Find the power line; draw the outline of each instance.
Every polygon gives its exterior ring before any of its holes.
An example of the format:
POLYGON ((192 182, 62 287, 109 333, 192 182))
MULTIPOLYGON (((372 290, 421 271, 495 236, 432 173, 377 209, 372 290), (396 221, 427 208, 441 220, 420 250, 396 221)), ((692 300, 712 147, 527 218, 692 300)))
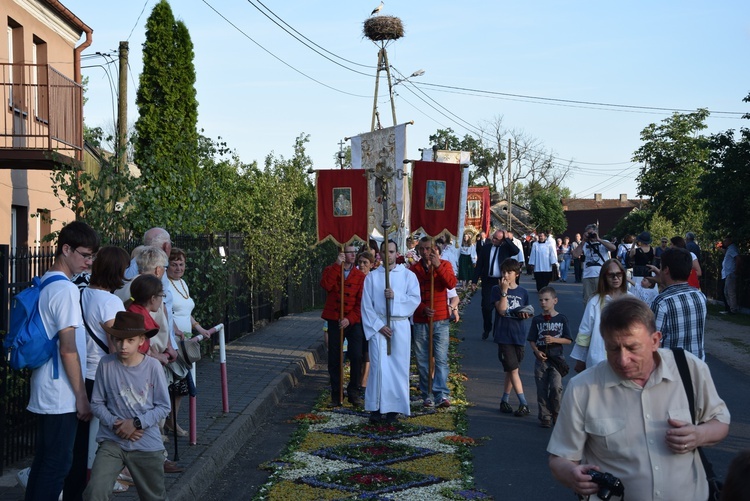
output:
POLYGON ((144 3, 143 7, 136 21, 127 38, 126 41, 129 41, 142 16, 149 1, 150 0, 146 0, 144 3))
MULTIPOLYGON (((695 112, 695 109, 687 109, 660 107, 618 104, 553 98, 526 95, 484 90, 422 82, 419 82, 414 85, 421 85, 444 89, 448 89, 456 91, 461 91, 498 96, 510 97, 524 99, 554 103, 561 103, 579 105, 584 105, 617 109, 646 110, 650 111, 673 112, 695 112)), ((711 111, 712 114, 738 115, 739 117, 746 112, 711 111)))
MULTIPOLYGON (((256 0, 261 6, 275 17, 282 23, 298 35, 311 44, 332 56, 354 65, 366 68, 377 69, 377 66, 364 64, 353 61, 338 55, 326 49, 313 41, 301 33, 285 21, 268 7, 259 0, 256 0)), ((314 50, 290 32, 281 26, 258 7, 250 0, 246 0, 252 5, 286 32, 312 50, 314 50)), ((372 75, 363 73, 357 71, 357 73, 363 74, 368 76, 372 75)), ((345 68, 353 71, 350 68, 345 68)), ((315 51, 316 53, 320 54, 319 52, 315 51)))
POLYGON ((310 80, 320 85, 337 92, 355 97, 366 98, 370 98, 370 96, 360 95, 348 92, 334 87, 324 83, 308 75, 285 61, 276 55, 256 41, 241 29, 205 0, 202 0, 206 5, 236 30, 253 43, 268 54, 292 70, 310 80))

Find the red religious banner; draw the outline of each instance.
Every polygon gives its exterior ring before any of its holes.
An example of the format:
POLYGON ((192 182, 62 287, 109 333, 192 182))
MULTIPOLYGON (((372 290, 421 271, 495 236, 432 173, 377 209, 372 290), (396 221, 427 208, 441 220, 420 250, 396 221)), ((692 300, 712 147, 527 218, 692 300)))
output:
POLYGON ((489 232, 490 228, 490 196, 489 187, 483 186, 481 187, 469 187, 467 195, 466 218, 466 226, 470 226, 474 228, 478 231, 482 231, 489 232))
POLYGON ((412 184, 411 232, 415 232, 420 230, 430 237, 434 237, 446 231, 457 238, 459 232, 458 223, 461 183, 461 165, 452 163, 417 161, 413 165, 412 184))
POLYGON ((363 170, 342 170, 317 170, 317 231, 319 243, 329 239, 334 241, 338 245, 342 245, 350 241, 355 237, 367 242, 367 212, 368 208, 367 181, 363 170))

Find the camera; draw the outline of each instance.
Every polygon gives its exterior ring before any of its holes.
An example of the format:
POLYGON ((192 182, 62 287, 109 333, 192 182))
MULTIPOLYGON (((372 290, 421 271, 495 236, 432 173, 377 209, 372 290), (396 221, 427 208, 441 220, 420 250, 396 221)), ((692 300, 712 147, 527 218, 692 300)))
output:
POLYGON ((587 233, 587 239, 592 240, 596 240, 598 237, 597 233, 593 231, 587 233))
POLYGON ((592 477, 592 481, 599 485, 599 490, 597 494, 600 499, 604 501, 608 501, 613 495, 620 497, 624 496, 624 487, 620 479, 608 473, 590 469, 586 473, 592 477))

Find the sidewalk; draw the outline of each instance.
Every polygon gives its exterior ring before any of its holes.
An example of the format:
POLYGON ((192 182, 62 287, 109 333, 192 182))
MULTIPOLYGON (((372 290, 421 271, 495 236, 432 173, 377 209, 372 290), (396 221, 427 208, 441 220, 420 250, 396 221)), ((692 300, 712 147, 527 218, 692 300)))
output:
MULTIPOLYGON (((223 414, 218 345, 215 350, 215 360, 206 357, 197 363, 197 445, 189 446, 187 438, 178 438, 179 465, 185 468, 184 473, 164 475, 169 499, 175 501, 199 499, 210 486, 217 473, 227 465, 254 431, 255 427, 269 417, 274 407, 289 389, 316 364, 325 359, 320 311, 314 311, 285 317, 227 345, 227 361, 229 413, 223 414)), ((16 483, 15 470, 7 469, 0 478, 0 501, 17 501, 23 498, 22 489, 16 483)), ((188 398, 181 403, 179 420, 187 430, 188 421, 188 398)), ((125 493, 115 495, 115 499, 125 500, 138 499, 136 488, 132 487, 125 493)), ((174 459, 174 444, 170 435, 170 442, 165 443, 170 459, 174 459)))

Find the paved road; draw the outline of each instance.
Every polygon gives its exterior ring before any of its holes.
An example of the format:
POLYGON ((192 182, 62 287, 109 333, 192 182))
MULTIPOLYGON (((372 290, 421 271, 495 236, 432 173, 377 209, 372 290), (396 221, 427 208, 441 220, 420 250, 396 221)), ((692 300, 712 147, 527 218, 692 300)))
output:
MULTIPOLYGON (((521 418, 499 413, 499 403, 502 392, 502 368, 498 359, 496 345, 489 340, 481 341, 481 293, 478 291, 464 313, 460 337, 466 338, 460 346, 464 373, 470 378, 467 382, 467 397, 475 405, 468 410, 469 433, 473 438, 488 437, 485 445, 475 449, 474 469, 477 487, 485 490, 497 500, 531 500, 572 499, 571 493, 555 482, 548 469, 546 447, 551 431, 538 427, 533 369, 534 359, 528 347, 520 370, 524 388, 532 412, 530 416, 521 418)), ((729 437, 718 446, 710 449, 707 454, 714 464, 718 476, 723 477, 731 458, 740 450, 750 448, 750 405, 747 400, 747 378, 750 374, 749 364, 741 365, 743 352, 737 348, 736 342, 722 343, 722 337, 728 334, 742 338, 750 347, 750 328, 742 329, 723 321, 711 318, 706 334, 714 337, 706 342, 708 354, 707 359, 720 395, 724 398, 732 414, 732 424, 729 437), (744 373, 735 367, 744 368, 744 373)), ((574 337, 583 311, 580 284, 554 283, 559 298, 558 311, 568 316, 574 337)), ((529 292, 531 303, 538 309, 536 289, 530 277, 523 275, 521 283, 529 292)), ((564 380, 565 385, 574 374, 570 374, 564 380)), ((516 406, 515 394, 510 400, 516 406)))

